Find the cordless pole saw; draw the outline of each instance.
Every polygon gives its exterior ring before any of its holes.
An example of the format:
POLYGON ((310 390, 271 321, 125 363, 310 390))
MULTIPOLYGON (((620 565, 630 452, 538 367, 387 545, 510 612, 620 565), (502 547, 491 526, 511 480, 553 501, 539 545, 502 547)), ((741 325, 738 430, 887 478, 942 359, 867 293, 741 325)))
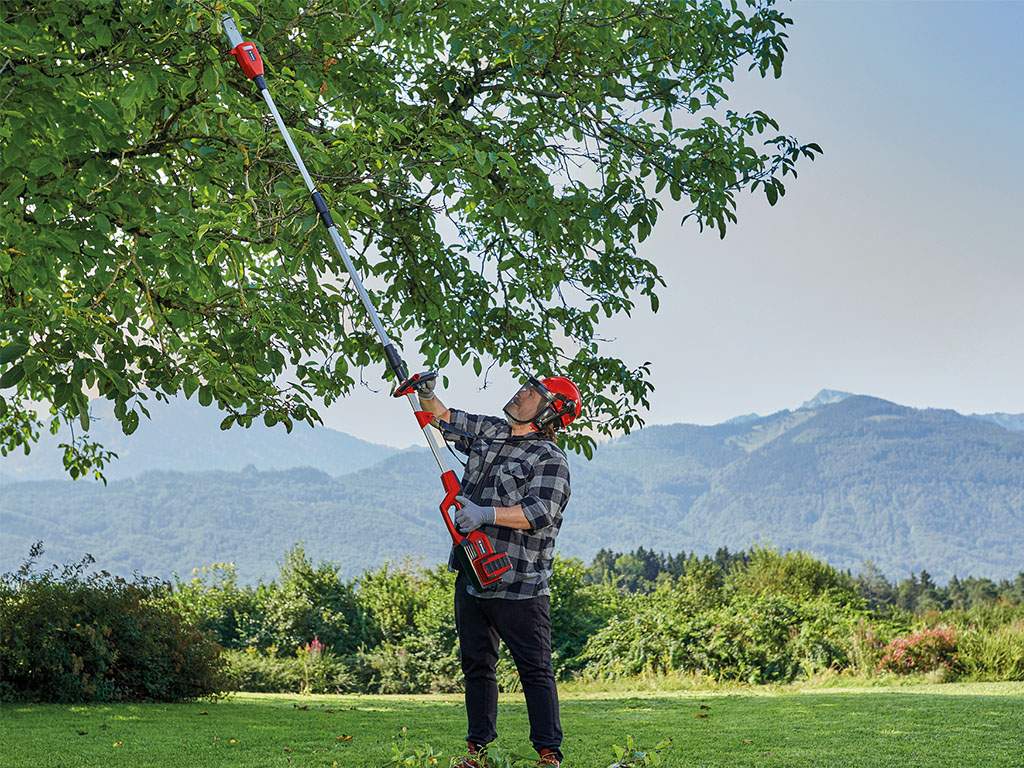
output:
POLYGON ((416 385, 438 375, 434 373, 409 375, 407 367, 385 329, 342 240, 323 197, 316 187, 298 151, 267 87, 261 55, 253 42, 243 39, 230 13, 222 15, 222 23, 231 47, 230 54, 234 56, 246 77, 254 82, 269 109, 303 179, 311 195, 312 202, 336 250, 342 259, 358 295, 382 344, 388 366, 396 378, 394 397, 405 397, 412 406, 415 417, 439 467, 445 495, 440 504, 442 518, 453 542, 458 566, 477 590, 494 589, 512 567, 507 554, 495 552, 490 539, 478 529, 464 536, 455 525, 451 512, 461 506, 455 497, 462 491, 454 470, 450 469, 438 438, 431 429, 432 414, 420 409, 415 391, 416 385))

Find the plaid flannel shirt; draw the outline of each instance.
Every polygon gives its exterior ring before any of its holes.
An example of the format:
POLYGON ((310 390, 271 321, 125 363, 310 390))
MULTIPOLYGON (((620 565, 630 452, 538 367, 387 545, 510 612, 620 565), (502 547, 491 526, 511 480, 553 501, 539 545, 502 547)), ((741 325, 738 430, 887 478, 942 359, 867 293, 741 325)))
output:
MULTIPOLYGON (((450 408, 450 427, 480 438, 472 438, 452 433, 446 434, 455 448, 469 457, 462 480, 463 494, 479 505, 509 507, 519 504, 532 527, 524 530, 485 524, 480 528, 491 539, 496 551, 507 553, 512 564, 513 578, 497 589, 480 593, 467 583, 467 591, 477 597, 523 599, 550 594, 549 582, 552 571, 555 540, 562 522, 562 515, 570 495, 570 479, 567 457, 555 443, 538 435, 511 439, 511 430, 504 418, 471 414, 450 408)), ((449 569, 456 570, 453 553, 449 559, 449 569)))

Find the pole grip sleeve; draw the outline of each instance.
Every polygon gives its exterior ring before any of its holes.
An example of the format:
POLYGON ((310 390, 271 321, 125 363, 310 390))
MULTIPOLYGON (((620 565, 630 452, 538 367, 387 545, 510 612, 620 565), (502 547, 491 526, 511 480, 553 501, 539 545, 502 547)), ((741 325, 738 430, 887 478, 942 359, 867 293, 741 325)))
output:
POLYGON ((311 195, 312 200, 315 207, 323 222, 328 229, 334 226, 333 220, 326 204, 321 194, 318 190, 314 190, 311 195))
POLYGON ((387 361, 390 368, 400 382, 404 381, 409 378, 407 366, 402 359, 394 345, 389 343, 384 348, 387 361))

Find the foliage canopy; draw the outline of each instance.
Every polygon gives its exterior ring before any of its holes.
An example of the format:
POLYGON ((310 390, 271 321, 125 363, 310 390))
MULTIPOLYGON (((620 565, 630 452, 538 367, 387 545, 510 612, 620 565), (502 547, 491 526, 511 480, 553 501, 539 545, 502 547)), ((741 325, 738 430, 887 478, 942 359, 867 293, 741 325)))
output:
MULTIPOLYGON (((783 134, 768 113, 728 110, 726 87, 743 67, 780 77, 789 19, 768 0, 733 2, 534 1, 515 3, 285 0, 256 7, 244 0, 216 4, 136 1, 114 4, 59 2, 6 5, 0 24, 0 234, 0 444, 4 451, 34 443, 43 424, 29 403, 51 402, 50 425, 78 422, 82 431, 65 446, 65 464, 72 476, 99 471, 110 455, 88 439, 88 387, 114 402, 124 432, 135 431, 150 395, 161 401, 180 391, 228 412, 222 426, 320 421, 315 402, 330 404, 350 390, 363 367, 382 363, 381 353, 337 257, 327 249, 302 183, 252 87, 225 55, 218 13, 230 9, 265 55, 271 87, 395 338, 413 338, 426 365, 444 368, 454 357, 483 376, 490 364, 566 374, 578 381, 588 401, 587 426, 608 433, 637 426, 651 388, 647 364, 634 367, 602 352, 598 324, 645 297, 656 310, 662 279, 656 266, 637 251, 662 210, 658 191, 689 202, 687 217, 724 235, 741 191, 761 189, 773 205, 784 192, 782 177, 821 149, 783 134)), ((578 433, 567 442, 589 454, 593 440, 578 433)))

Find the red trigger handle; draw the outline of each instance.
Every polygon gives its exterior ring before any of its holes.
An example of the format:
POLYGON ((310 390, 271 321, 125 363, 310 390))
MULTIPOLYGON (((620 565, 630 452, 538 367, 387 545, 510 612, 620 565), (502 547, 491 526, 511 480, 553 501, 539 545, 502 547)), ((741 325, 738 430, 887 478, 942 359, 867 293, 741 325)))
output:
POLYGON ((440 502, 440 509, 444 521, 454 542, 459 545, 465 537, 458 530, 452 517, 449 513, 451 509, 461 509, 462 505, 455 499, 461 492, 461 486, 454 470, 448 470, 441 475, 442 484, 446 492, 444 499, 440 502))

